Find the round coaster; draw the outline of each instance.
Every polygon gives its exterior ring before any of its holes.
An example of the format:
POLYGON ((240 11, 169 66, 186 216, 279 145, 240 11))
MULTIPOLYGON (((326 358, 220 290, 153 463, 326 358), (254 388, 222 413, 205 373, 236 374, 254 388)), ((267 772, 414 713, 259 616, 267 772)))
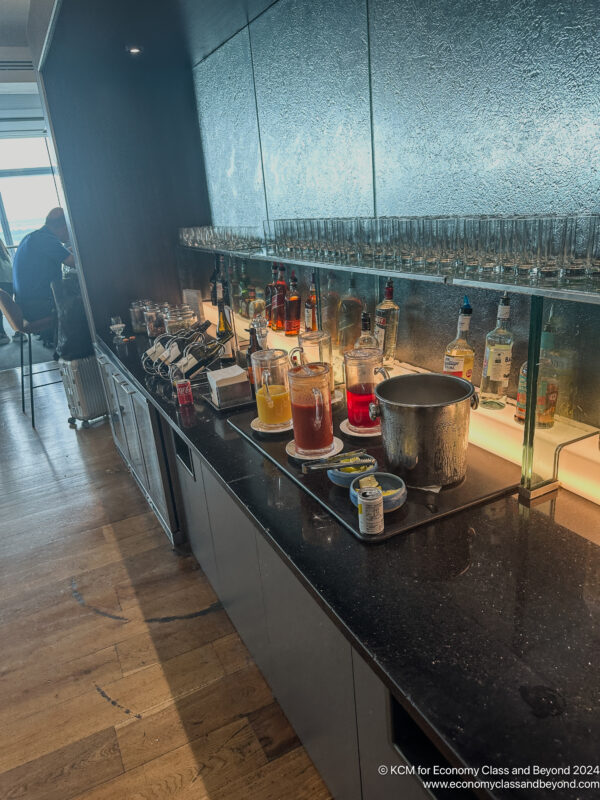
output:
POLYGON ((381 436, 381 428, 369 430, 367 429, 363 432, 359 433, 350 429, 348 420, 347 418, 340 423, 340 431, 346 435, 353 437, 362 438, 372 438, 376 437, 381 436))
POLYGON ((277 429, 276 430, 263 425, 263 424, 258 417, 252 420, 250 424, 252 429, 253 430, 262 434, 273 435, 277 435, 288 431, 293 429, 293 424, 291 420, 288 425, 277 429))
POLYGON ((338 437, 334 437, 333 442, 333 448, 327 453, 321 456, 305 456, 296 453, 295 442, 296 441, 292 440, 286 444, 286 453, 292 458, 299 460, 316 460, 325 459, 337 454, 343 450, 344 444, 338 437))

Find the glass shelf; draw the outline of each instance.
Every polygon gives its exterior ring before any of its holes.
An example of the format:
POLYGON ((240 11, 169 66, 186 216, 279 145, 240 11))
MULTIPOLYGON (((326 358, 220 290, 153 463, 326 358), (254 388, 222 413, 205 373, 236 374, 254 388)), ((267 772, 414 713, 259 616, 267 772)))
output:
POLYGON ((444 275, 404 272, 385 266, 370 267, 361 265, 339 264, 335 262, 310 261, 302 258, 291 258, 272 253, 268 253, 266 249, 247 251, 195 247, 187 245, 180 245, 183 249, 210 254, 220 254, 233 257, 301 266, 311 269, 329 270, 377 275, 424 282, 494 290, 553 299, 600 305, 600 292, 573 288, 559 288, 479 280, 444 275))

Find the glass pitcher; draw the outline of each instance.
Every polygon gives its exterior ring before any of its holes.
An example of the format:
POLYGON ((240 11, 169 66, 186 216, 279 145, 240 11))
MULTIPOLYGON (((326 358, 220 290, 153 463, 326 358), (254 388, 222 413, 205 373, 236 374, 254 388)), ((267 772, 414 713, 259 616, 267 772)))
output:
POLYGON ((288 356, 286 351, 280 349, 258 350, 251 354, 251 362, 256 392, 256 398, 258 417, 262 425, 274 432, 287 429, 292 418, 288 379, 288 356))
POLYGON ((316 362, 293 367, 288 371, 292 411, 295 447, 297 453, 302 456, 318 458, 329 454, 334 448, 330 382, 330 365, 320 362, 316 362))
POLYGON ((315 362, 324 363, 330 366, 330 385, 332 395, 334 391, 334 373, 332 367, 333 363, 332 356, 332 348, 331 335, 327 332, 318 330, 316 331, 308 331, 298 334, 298 346, 293 348, 289 354, 290 361, 293 366, 315 362))
POLYGON ((369 404, 375 401, 374 389, 376 384, 390 376, 383 366, 383 355, 381 350, 377 348, 363 348, 350 351, 344 354, 348 419, 348 426, 351 431, 358 433, 372 432, 374 434, 380 431, 379 417, 374 421, 369 417, 369 404))

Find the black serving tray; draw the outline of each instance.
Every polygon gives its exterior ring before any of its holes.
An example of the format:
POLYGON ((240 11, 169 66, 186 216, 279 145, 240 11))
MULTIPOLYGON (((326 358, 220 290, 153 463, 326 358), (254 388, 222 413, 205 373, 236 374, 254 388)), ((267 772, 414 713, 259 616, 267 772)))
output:
MULTIPOLYGON (((336 486, 329 480, 325 471, 303 475, 300 462, 289 457, 285 449, 287 442, 293 438, 291 432, 274 436, 262 435, 252 430, 250 423, 257 414, 255 410, 229 418, 228 423, 326 509, 342 524, 363 542, 374 543, 386 540, 396 535, 430 523, 475 505, 484 503, 515 491, 520 483, 520 470, 518 466, 472 444, 468 446, 468 464, 466 478, 458 485, 435 492, 409 488, 406 502, 400 509, 385 514, 385 528, 383 533, 375 536, 364 535, 359 531, 357 510, 350 500, 348 489, 336 486)), ((344 442, 344 450, 352 450, 363 447, 378 460, 379 471, 386 471, 386 462, 380 438, 360 438, 345 436, 338 427, 344 416, 334 415, 334 434, 344 442)))

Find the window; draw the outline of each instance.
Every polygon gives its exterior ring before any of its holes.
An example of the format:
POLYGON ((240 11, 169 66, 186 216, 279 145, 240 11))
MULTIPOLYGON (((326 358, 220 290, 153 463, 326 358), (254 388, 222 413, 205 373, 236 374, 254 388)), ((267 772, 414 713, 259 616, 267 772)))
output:
POLYGON ((58 176, 52 168, 45 136, 34 138, 20 138, 0 139, 0 234, 9 248, 15 248, 25 235, 42 226, 49 210, 61 204, 61 189, 58 176))

